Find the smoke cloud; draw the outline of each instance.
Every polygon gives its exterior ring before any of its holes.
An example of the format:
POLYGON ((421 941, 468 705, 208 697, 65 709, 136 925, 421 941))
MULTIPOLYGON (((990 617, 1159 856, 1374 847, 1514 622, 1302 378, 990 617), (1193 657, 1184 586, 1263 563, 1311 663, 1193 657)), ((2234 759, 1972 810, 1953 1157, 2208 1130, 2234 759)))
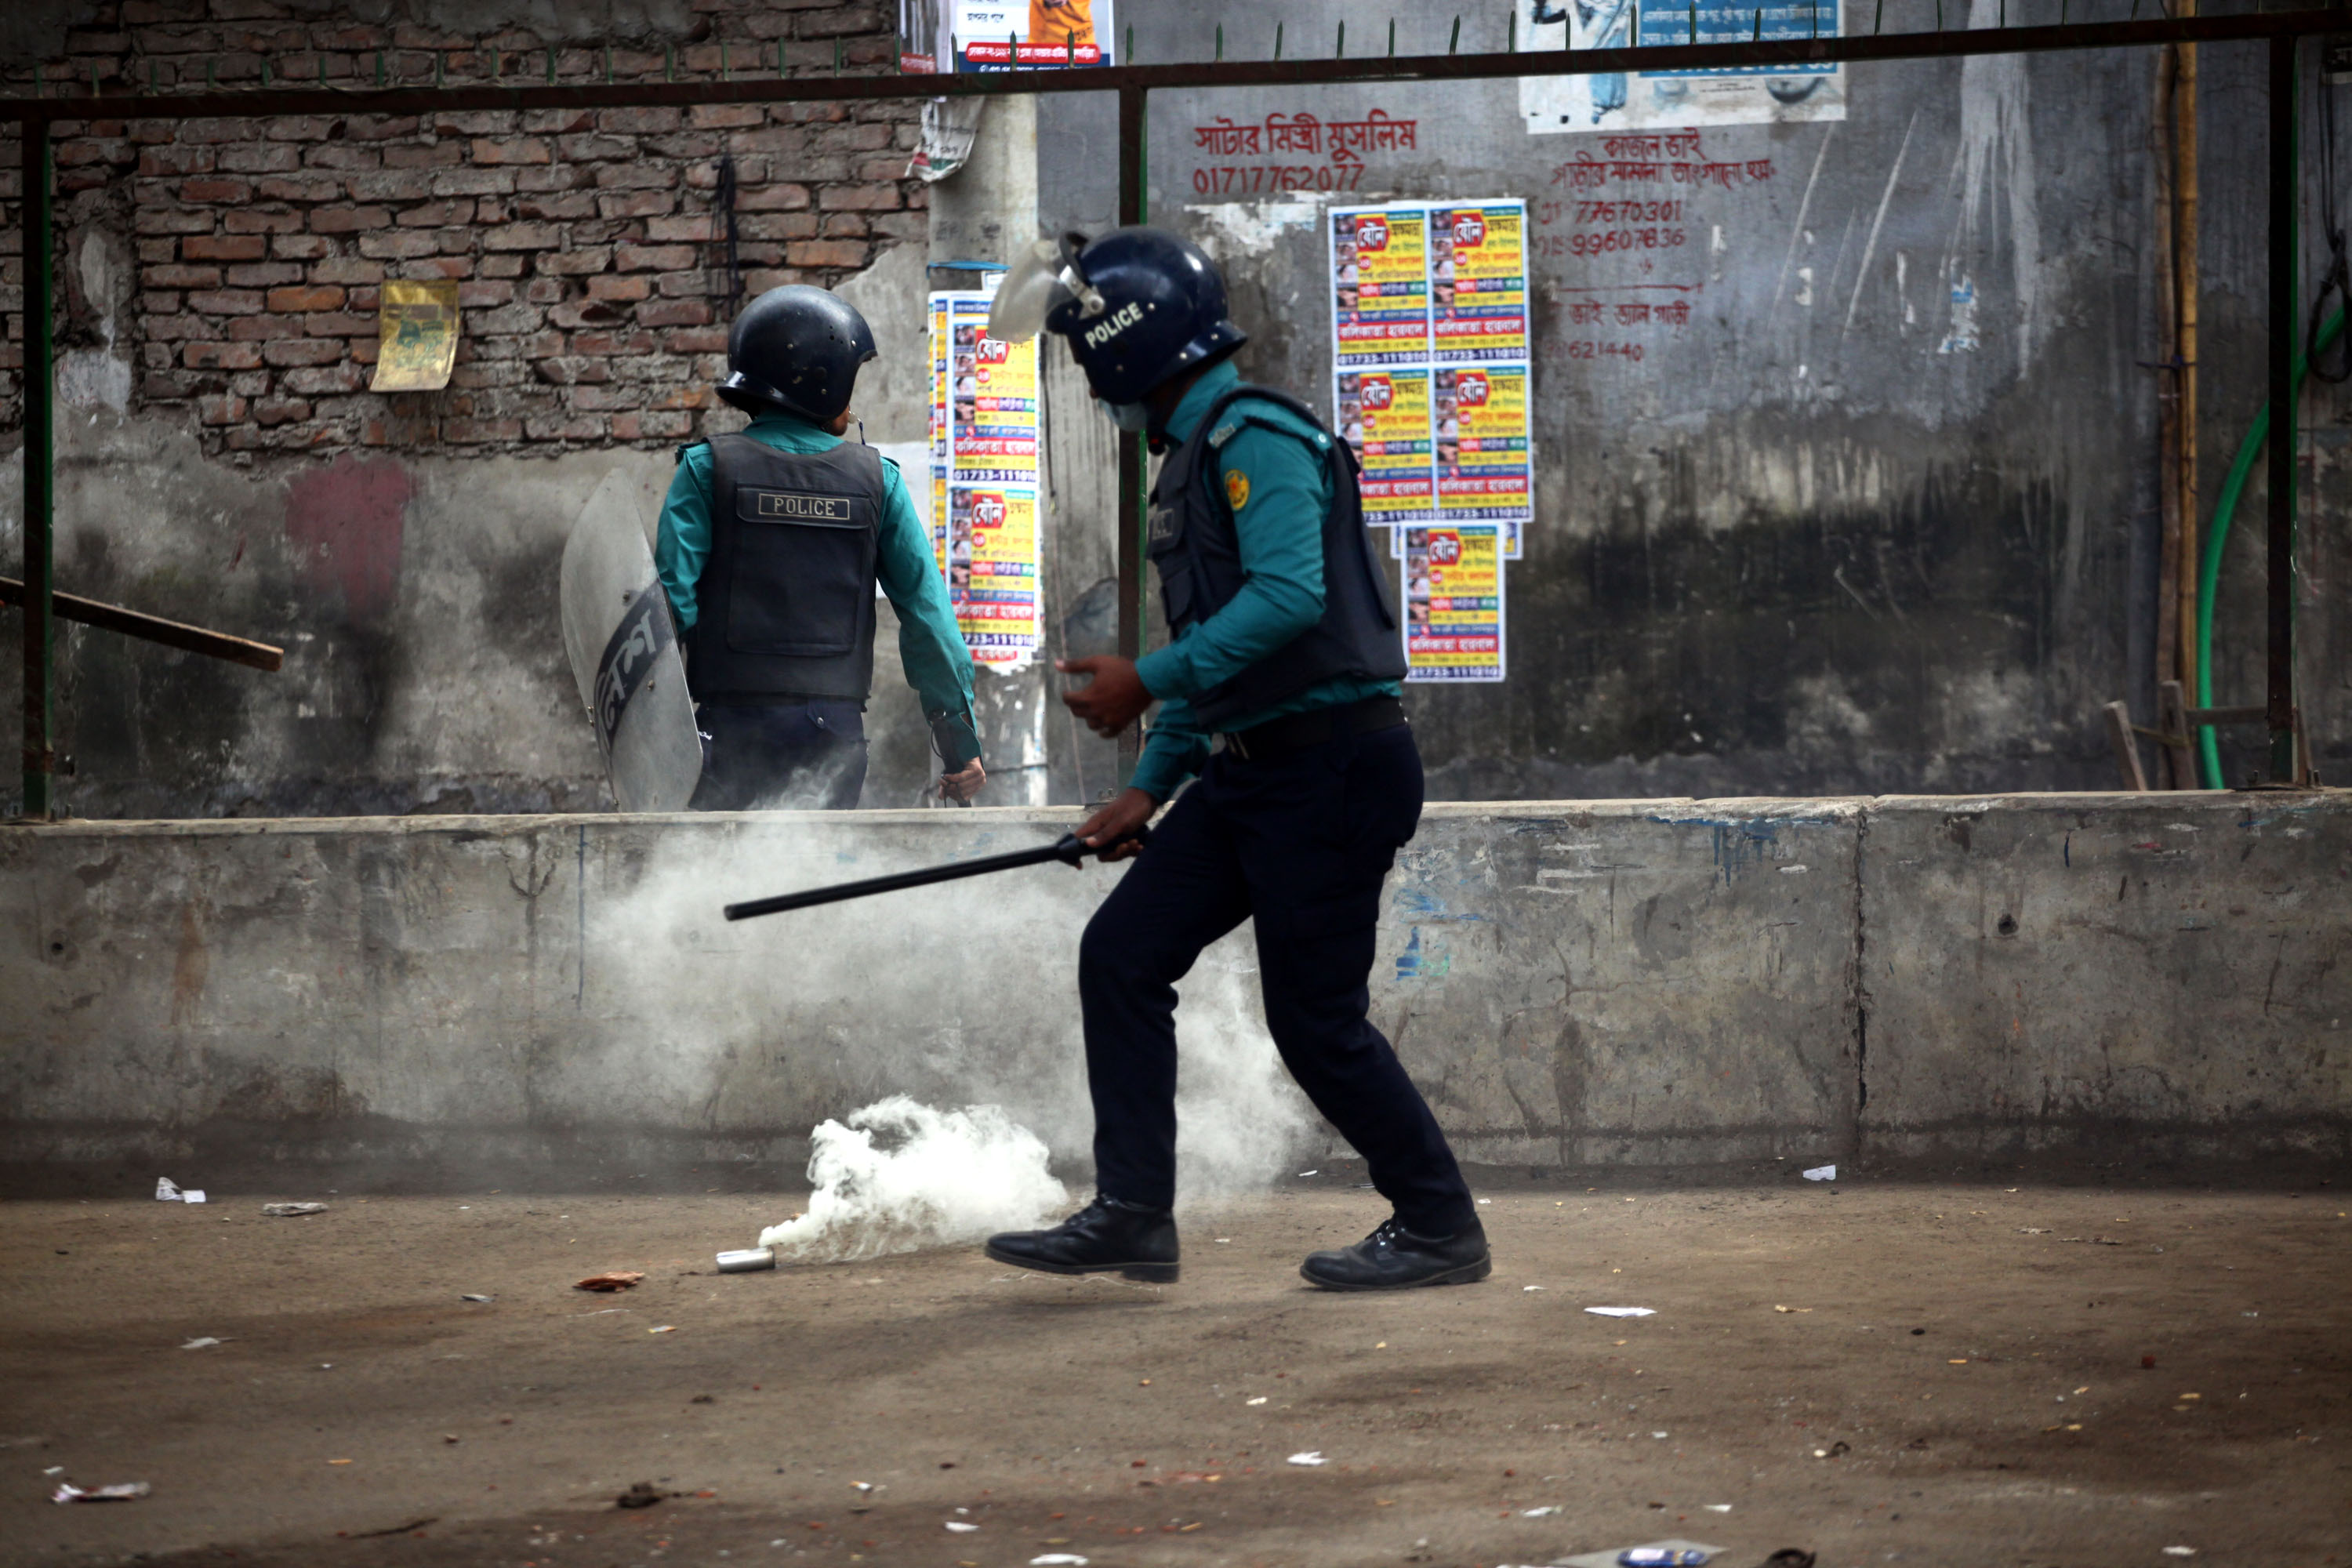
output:
MULTIPOLYGON (((1059 1206, 1091 1191, 1092 1122, 1076 984, 1078 936, 1126 867, 1043 867, 730 925, 718 916, 727 901, 1026 846, 1064 828, 1060 820, 974 811, 940 823, 934 813, 788 813, 678 820, 660 837, 660 858, 589 866, 593 963, 581 983, 589 1041, 551 1066, 549 1082, 622 1075, 656 1122, 698 1124, 740 1160, 750 1148, 789 1168, 806 1157, 814 1194, 803 1219, 770 1230, 792 1259, 849 1258, 955 1242, 1058 1216, 1059 1206)), ((1179 987, 1179 1205, 1261 1192, 1328 1134, 1281 1067, 1265 1026, 1248 927, 1208 949, 1179 987)))
POLYGON ((941 1112, 900 1094, 853 1112, 845 1121, 826 1120, 814 1130, 809 1172, 814 1190, 805 1215, 762 1231, 756 1245, 775 1248, 780 1263, 850 1261, 979 1239, 993 1232, 1033 1226, 1066 1203, 1066 1192, 1050 1173, 1046 1145, 994 1105, 941 1112))

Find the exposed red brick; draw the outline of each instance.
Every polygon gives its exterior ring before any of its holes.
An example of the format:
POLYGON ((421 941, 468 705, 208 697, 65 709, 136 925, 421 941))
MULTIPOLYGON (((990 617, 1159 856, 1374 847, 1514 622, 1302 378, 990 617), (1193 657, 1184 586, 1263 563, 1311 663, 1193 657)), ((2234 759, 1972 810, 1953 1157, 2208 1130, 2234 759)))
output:
POLYGON ((270 289, 267 298, 268 308, 274 312, 297 313, 338 310, 344 305, 347 291, 341 287, 328 285, 298 285, 270 289))
POLYGON ((534 137, 497 139, 478 138, 471 144, 472 162, 479 165, 550 163, 552 156, 549 144, 544 141, 534 137))
POLYGON ((253 183, 246 179, 213 176, 189 178, 182 182, 178 189, 180 199, 192 203, 211 203, 239 202, 250 199, 254 192, 253 183))
POLYGON ((281 367, 310 367, 334 363, 345 357, 346 348, 343 342, 330 339, 284 338, 268 341, 259 346, 258 352, 268 364, 281 367))
POLYGON ((226 395, 202 398, 198 402, 199 418, 205 426, 224 426, 240 423, 246 418, 248 409, 247 400, 242 396, 226 395))
POLYGON ((216 287, 222 281, 222 273, 219 268, 173 264, 146 267, 142 273, 142 282, 152 288, 183 289, 216 287))
POLYGON ((240 288, 268 288, 300 282, 305 271, 299 263, 282 261, 236 264, 226 269, 226 281, 231 286, 240 288))
POLYGON ((383 229, 391 222, 391 215, 384 206, 324 205, 312 209, 309 216, 308 226, 312 232, 320 234, 365 233, 383 229))
POLYGON ((214 342, 192 342, 182 350, 183 363, 191 370, 240 370, 258 368, 262 364, 261 352, 256 345, 246 343, 214 342))
POLYGON ((225 231, 233 234, 272 234, 299 232, 304 226, 300 214, 287 209, 253 206, 233 207, 224 214, 222 226, 225 231))
POLYGON ((698 258, 695 248, 688 246, 640 246, 622 245, 615 249, 615 265, 622 271, 659 270, 675 270, 693 266, 698 258))
POLYGON ((181 253, 184 258, 192 261, 238 261, 260 259, 267 254, 268 241, 263 236, 228 236, 192 235, 181 240, 181 253))
POLYGON ((695 299, 664 299, 639 305, 635 316, 640 324, 652 327, 673 326, 698 326, 709 323, 712 318, 711 309, 705 300, 695 299))

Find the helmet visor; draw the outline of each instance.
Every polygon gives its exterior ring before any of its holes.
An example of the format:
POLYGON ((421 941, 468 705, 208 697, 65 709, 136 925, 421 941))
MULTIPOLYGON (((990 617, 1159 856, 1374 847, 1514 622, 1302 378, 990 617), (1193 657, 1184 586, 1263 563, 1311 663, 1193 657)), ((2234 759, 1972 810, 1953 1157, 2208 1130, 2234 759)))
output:
POLYGON ((987 331, 991 338, 1008 342, 1026 342, 1035 337, 1043 329, 1050 313, 1065 304, 1079 301, 1087 315, 1102 310, 1101 299, 1076 268, 1076 247, 1066 242, 1040 239, 1023 248, 998 286, 992 303, 987 331))

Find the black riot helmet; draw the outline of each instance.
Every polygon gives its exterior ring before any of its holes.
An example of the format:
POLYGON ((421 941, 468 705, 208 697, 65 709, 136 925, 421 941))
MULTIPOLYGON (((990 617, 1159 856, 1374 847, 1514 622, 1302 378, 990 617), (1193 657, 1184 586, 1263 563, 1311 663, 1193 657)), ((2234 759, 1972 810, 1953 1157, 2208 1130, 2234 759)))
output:
POLYGON ((878 354, 874 336, 863 315, 840 297, 825 289, 805 285, 787 285, 762 292, 744 308, 730 331, 729 374, 717 389, 719 397, 750 416, 778 409, 828 425, 847 408, 859 368, 878 354))
POLYGON ((1037 243, 1017 260, 998 290, 990 335, 1015 342, 1034 336, 1039 326, 1066 337, 1095 395, 1111 404, 1135 404, 1172 376, 1226 356, 1247 340, 1228 316, 1225 285, 1215 267, 1197 246, 1165 229, 1129 226, 1088 241, 1081 234, 1037 243))

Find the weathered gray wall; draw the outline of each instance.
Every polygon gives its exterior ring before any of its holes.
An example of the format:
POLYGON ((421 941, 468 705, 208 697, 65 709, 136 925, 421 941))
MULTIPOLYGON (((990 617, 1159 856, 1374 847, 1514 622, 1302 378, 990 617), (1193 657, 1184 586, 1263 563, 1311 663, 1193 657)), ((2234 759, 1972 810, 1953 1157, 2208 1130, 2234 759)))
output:
MULTIPOLYGON (((1515 81, 1154 94, 1151 111, 1150 214, 1190 231, 1223 261, 1253 342, 1244 367, 1328 407, 1325 207, 1333 201, 1523 195, 1534 218, 1538 496, 1527 561, 1509 571, 1509 682, 1412 693, 1437 791, 1454 797, 2112 788, 2117 776, 2095 710, 2118 697, 2153 723, 2158 358, 2150 126, 2155 53, 2131 50, 1852 67, 1843 122, 1706 129, 1706 157, 1772 169, 1735 189, 1614 184, 1598 196, 1683 199, 1683 246, 1633 255, 1570 256, 1564 243, 1623 225, 1580 224, 1558 169, 1601 138, 1525 132, 1515 81), (1418 123, 1417 150, 1371 153, 1349 195, 1250 194, 1262 165, 1326 165, 1307 153, 1223 157, 1198 145, 1195 126, 1285 113, 1354 119, 1375 108, 1418 123), (1633 283, 1689 288, 1689 325, 1591 328, 1568 319, 1574 290, 1633 283), (1949 350, 1960 285, 1971 288, 1974 346, 1949 350), (1643 355, 1571 358, 1571 344, 1606 341, 1643 355)), ((2204 48, 2202 444, 2206 514, 2263 394, 2263 69, 2261 45, 2204 48)), ((2304 445, 2319 483, 2305 525, 2303 698, 2317 746, 2339 773, 2352 758, 2352 679, 2330 574, 2350 538, 2340 473, 2347 398, 2315 385, 2304 445)), ((1205 58, 1221 19, 1227 56, 1265 58, 1281 19, 1288 56, 1329 57, 1342 18, 1352 55, 1381 50, 1389 8, 1345 0, 1291 0, 1239 16, 1162 6, 1137 15, 1139 58, 1205 58)), ((2217 702, 2259 701, 2263 669, 2261 486, 2238 512, 2217 626, 2217 702)), ((2057 0, 1953 0, 1949 26, 2056 21, 2057 0)), ((1452 13, 1398 15, 1398 52, 1443 50, 1452 13)), ((1507 6, 1465 13, 1461 47, 1505 47, 1507 6)), ((1849 26, 1934 26, 1928 0, 1895 0, 1849 26)), ((2306 153, 2305 279, 2318 268, 2316 150, 2306 153)), ((2263 762, 2259 731, 2225 736, 2231 784, 2263 762)))
MULTIPOLYGON (((1620 333, 1644 359, 1571 359, 1566 290, 1624 279, 1624 261, 1546 254, 1537 269, 1538 521, 1508 586, 1512 679, 1500 688, 1413 690, 1436 793, 1459 798, 2108 786, 2115 775, 2093 712, 2118 695, 2149 720, 2156 534, 2149 123, 2152 57, 2125 52, 1856 67, 1845 122, 1707 131, 1710 155, 1770 163, 1770 180, 1692 196, 1685 243, 1640 276, 1696 288, 1691 324, 1620 333), (1958 279, 1974 287, 1978 347, 1943 353, 1958 279)), ((83 816, 597 808, 604 792, 552 633, 552 571, 569 507, 616 463, 659 485, 667 454, 650 446, 533 459, 436 449, 235 465, 205 457, 192 419, 106 403, 107 387, 80 381, 61 417, 60 582, 68 589, 290 644, 288 672, 267 677, 74 629, 63 636, 64 805, 83 816)), ((1328 119, 1377 108, 1420 123, 1417 152, 1376 154, 1354 198, 1518 194, 1538 213, 1570 195, 1552 174, 1592 137, 1527 135, 1509 83, 1153 96, 1150 216, 1192 232, 1226 261, 1253 342, 1244 368, 1321 399, 1328 368, 1319 199, 1200 194, 1195 123, 1307 110, 1328 119)), ((2256 48, 2206 48, 2203 431, 2208 505, 2262 395, 2263 83, 2256 48)), ((1048 351, 1048 651, 1104 649, 1112 624, 1108 436, 1058 351, 1048 351)), ((2352 668, 2333 584, 2352 537, 2345 479, 2346 395, 2318 387, 2308 400, 2302 682, 2314 735, 2333 771, 2352 763, 2352 668)), ((582 6, 351 2, 358 22, 445 28, 525 26, 575 44, 612 36, 637 47, 698 37, 697 12, 669 0, 582 6)), ((1107 224, 1115 195, 1111 100, 1080 94, 1039 106, 1039 216, 1050 226, 1107 224)), ((2253 701, 2262 679, 2260 479, 2242 504, 2222 583, 2215 700, 2253 701)), ((1280 0, 1224 20, 1229 55, 1264 55, 1280 21, 1290 54, 1328 54, 1344 16, 1354 52, 1381 46, 1389 8, 1347 0, 1280 0)), ((884 629, 871 805, 911 805, 929 759, 884 629)), ((1207 58, 1218 17, 1197 7, 1131 5, 1121 16, 1143 61, 1207 58)), ((1108 754, 1047 709, 1054 800, 1096 795, 1110 781, 1108 754)), ((45 58, 113 10, 40 0, 4 35, 45 58)), ((16 553, 17 451, 0 458, 0 562, 16 553)), ((1401 52, 1443 48, 1451 12, 1399 15, 1401 52)), ((867 278, 870 303, 914 293, 919 273, 887 252, 867 278)), ((73 329, 98 343, 97 306, 131 288, 99 265, 73 329)), ((1507 9, 1465 13, 1463 48, 1502 47, 1507 9)), ((989 700, 1030 734, 1039 689, 1027 680, 989 700)), ((1930 0, 1890 0, 1889 28, 1931 26, 1930 0)), ((2229 738, 2231 783, 2261 760, 2243 732, 2229 738)), ((2053 18, 2055 0, 2011 0, 2011 22, 2053 18)), ((1550 249, 1580 226, 1555 209, 1537 231, 1550 249)), ((17 689, 15 637, 0 637, 0 689, 17 689)))
MULTIPOLYGON (((1072 972, 1077 931, 1118 872, 1052 868, 803 915, 723 924, 722 900, 1041 841, 1067 814, 971 811, 865 816, 64 825, 0 834, 0 1157, 20 1180, 164 1169, 198 1184, 267 1165, 352 1179, 659 1179, 692 1168, 789 1175, 814 1121, 898 1090, 935 1101, 1001 1100, 1073 1158, 1087 1134, 1072 972)), ((2111 796, 1670 801, 1435 806, 1389 884, 1372 1010, 1469 1159, 1552 1167, 1833 1159, 1883 1168, 1909 1162, 2352 1158, 2352 806, 2335 797, 2278 795, 2149 801, 2111 796)), ((1252 954, 1238 937, 1213 952, 1185 986, 1191 1131, 1210 1135, 1282 1103, 1251 997, 1252 954)), ((1289 1122, 1275 1115, 1251 1157, 1278 1173, 1289 1122)))

